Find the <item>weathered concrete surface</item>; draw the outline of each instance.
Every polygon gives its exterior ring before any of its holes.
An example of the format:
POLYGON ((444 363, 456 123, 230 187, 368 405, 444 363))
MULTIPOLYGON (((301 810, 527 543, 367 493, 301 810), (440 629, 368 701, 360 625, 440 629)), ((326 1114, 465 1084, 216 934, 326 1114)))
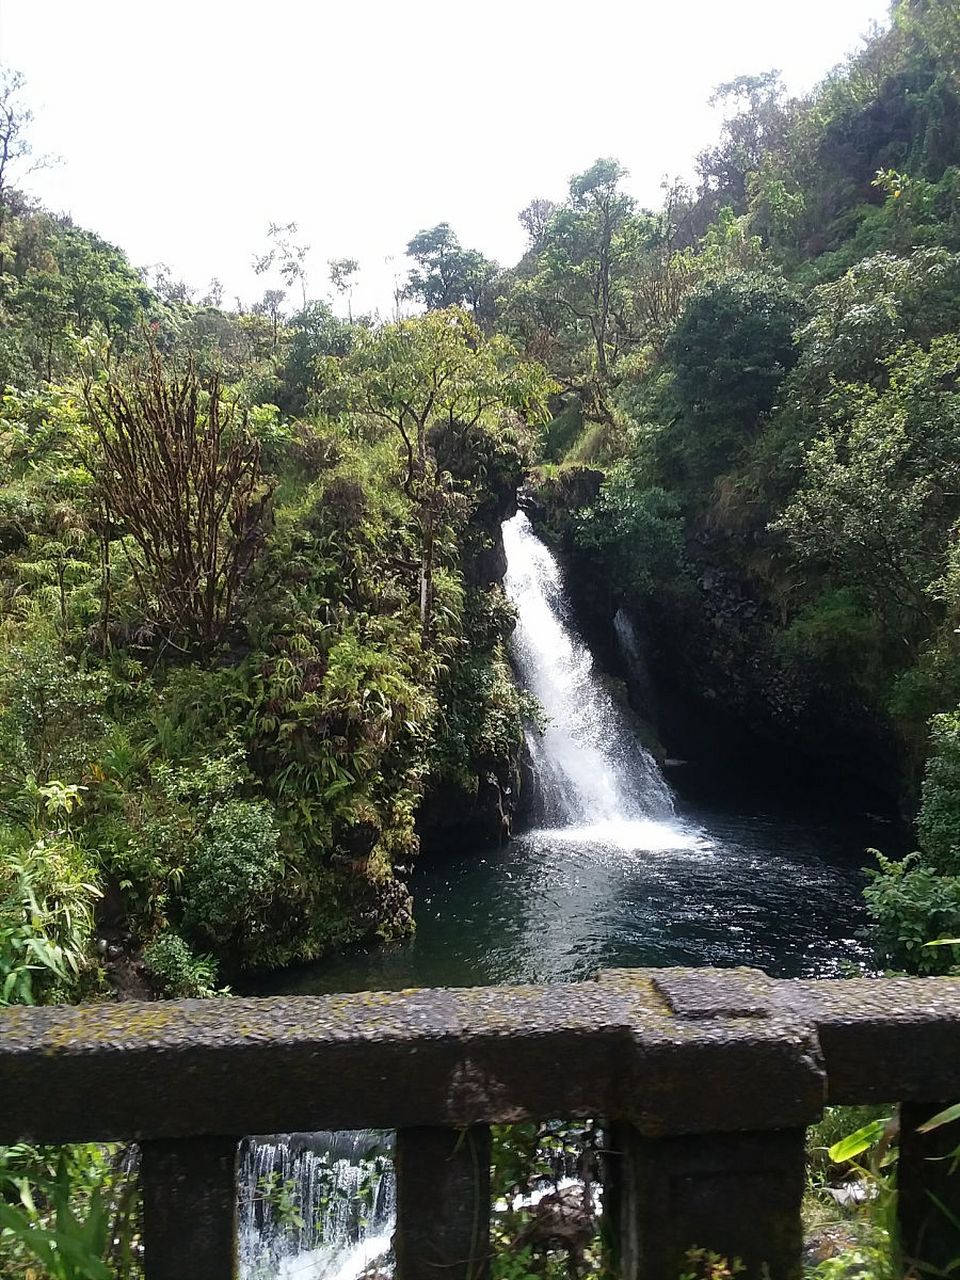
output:
POLYGON ((901 1101, 925 1101, 931 1097, 960 1098, 960 978, 888 978, 797 981, 783 980, 773 983, 776 1003, 789 1008, 801 1021, 815 1027, 828 1073, 828 1101, 832 1104, 894 1103, 901 1101))
POLYGON ((726 1017, 769 1017, 771 1012, 773 985, 762 973, 753 974, 741 969, 725 970, 710 969, 706 970, 665 969, 656 973, 653 980, 655 988, 664 999, 673 1013, 684 1019, 696 1019, 726 1017))
MULTIPOLYGON (((772 1006, 764 1017, 685 1018, 673 1012, 647 971, 610 971, 599 981, 560 986, 430 990, 289 999, 194 1001, 5 1010, 0 1016, 0 1140, 70 1141, 191 1137, 212 1134, 507 1122, 527 1118, 620 1116, 652 1134, 794 1126, 809 1123, 819 1115, 825 1086, 814 1035, 785 1007, 772 1006)), ((753 989, 767 980, 751 971, 729 971, 724 979, 753 989)))
POLYGON ((320 997, 110 1004, 0 1010, 0 1142, 153 1139, 292 1130, 485 1124, 532 1118, 610 1116, 630 1121, 646 1135, 791 1128, 816 1120, 827 1092, 832 1102, 906 1101, 960 1096, 960 979, 772 981, 757 971, 741 970, 607 971, 598 980, 561 986, 422 990, 320 997))
POLYGON ((397 1220, 394 1241, 398 1278, 408 1280, 487 1280, 490 1260, 490 1186, 491 1140, 487 1126, 473 1126, 461 1131, 438 1128, 399 1129, 395 1157, 397 1180, 397 1220))

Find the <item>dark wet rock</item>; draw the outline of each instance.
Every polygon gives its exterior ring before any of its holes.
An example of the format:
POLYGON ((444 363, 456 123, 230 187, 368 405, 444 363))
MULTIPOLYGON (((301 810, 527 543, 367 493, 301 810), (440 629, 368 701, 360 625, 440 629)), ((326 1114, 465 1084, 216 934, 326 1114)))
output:
POLYGON ((530 1246, 537 1252, 556 1250, 565 1252, 573 1276, 583 1273, 586 1250, 594 1240, 597 1229, 597 1218, 588 1193, 582 1185, 560 1188, 542 1197, 531 1210, 529 1219, 512 1243, 512 1249, 517 1250, 530 1246))
POLYGON ((501 762, 500 775, 492 769, 478 776, 476 790, 472 793, 452 782, 438 784, 429 790, 422 803, 418 818, 418 831, 422 851, 428 854, 442 853, 454 848, 491 846, 504 843, 511 835, 520 793, 520 780, 518 774, 510 774, 501 762))

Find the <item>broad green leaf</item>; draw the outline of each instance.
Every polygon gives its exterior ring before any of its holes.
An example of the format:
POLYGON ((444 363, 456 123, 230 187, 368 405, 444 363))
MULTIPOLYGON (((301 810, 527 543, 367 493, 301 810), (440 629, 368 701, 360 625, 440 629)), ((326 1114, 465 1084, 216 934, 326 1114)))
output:
POLYGON ((876 1144, 883 1135, 887 1121, 883 1119, 873 1121, 850 1134, 829 1148, 828 1153, 831 1160, 836 1163, 847 1162, 876 1144))

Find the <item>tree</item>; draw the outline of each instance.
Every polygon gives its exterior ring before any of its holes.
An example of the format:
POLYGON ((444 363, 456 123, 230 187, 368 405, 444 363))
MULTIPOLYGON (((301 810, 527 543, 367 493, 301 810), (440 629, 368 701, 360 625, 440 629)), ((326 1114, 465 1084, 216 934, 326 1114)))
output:
POLYGON ((888 382, 891 356, 908 340, 927 345, 934 336, 960 328, 960 255, 937 247, 916 250, 905 257, 882 252, 862 260, 839 278, 814 289, 808 301, 810 316, 797 335, 802 355, 794 381, 800 383, 799 394, 820 413, 818 396, 826 396, 833 384, 864 382, 879 387, 888 382))
POLYGON ((253 313, 267 316, 272 324, 273 346, 275 351, 278 344, 278 329, 282 314, 281 306, 286 296, 285 290, 269 289, 264 292, 262 300, 253 306, 253 313))
POLYGON ((448 223, 441 223, 431 229, 420 232, 409 241, 406 252, 418 265, 408 273, 405 295, 419 301, 429 310, 439 310, 455 306, 469 308, 476 322, 488 325, 492 318, 491 288, 497 267, 476 250, 464 250, 448 223))
POLYGON ((648 592, 679 575, 683 555, 683 529, 676 500, 658 486, 646 486, 628 460, 622 460, 607 473, 595 502, 577 511, 576 540, 579 545, 594 553, 616 582, 635 592, 648 592))
POLYGON ((535 253, 544 247, 550 221, 557 207, 555 203, 547 199, 538 198, 531 201, 518 215, 518 219, 529 237, 530 247, 535 253))
POLYGON ((5 241, 7 215, 10 189, 14 179, 52 163, 49 156, 34 157, 32 145, 28 137, 28 131, 33 119, 33 113, 23 104, 21 96, 25 85, 25 79, 22 73, 6 68, 0 68, 0 291, 2 291, 8 251, 5 241))
POLYGON ((723 105, 730 111, 724 122, 720 142, 716 148, 702 152, 697 160, 701 197, 713 211, 728 203, 738 215, 745 213, 748 207, 748 178, 783 147, 789 117, 785 107, 785 90, 778 71, 772 70, 760 74, 740 76, 718 87, 709 101, 711 105, 723 105))
POLYGON ((634 248, 624 286, 614 293, 620 329, 628 340, 643 340, 661 355, 666 340, 679 318, 686 300, 703 271, 705 251, 702 245, 699 256, 693 253, 689 243, 692 199, 683 182, 663 183, 665 197, 663 207, 657 214, 638 216, 634 248))
POLYGON ((353 326, 336 316, 326 302, 314 301, 289 320, 289 343, 286 349, 281 376, 281 391, 277 404, 286 414, 299 415, 308 411, 327 388, 330 374, 330 357, 342 358, 350 351, 355 331, 353 326))
POLYGON ((895 16, 902 27, 922 40, 938 59, 955 86, 960 88, 960 11, 953 0, 901 0, 895 8, 895 16))
POLYGON ((756 434, 762 417, 772 409, 784 377, 798 359, 793 335, 799 316, 799 303, 780 279, 746 274, 708 281, 688 302, 665 348, 681 419, 682 450, 691 468, 704 476, 713 475, 729 461, 735 449, 756 434))
POLYGON ((171 305, 186 305, 192 303, 196 291, 184 280, 176 277, 170 265, 164 262, 157 262, 142 269, 143 279, 161 300, 171 305))
POLYGON ((102 464, 94 469, 109 526, 123 530, 141 604, 166 642, 209 658, 238 621, 242 590, 263 544, 271 487, 262 474, 260 445, 247 432, 235 405, 227 402, 216 374, 202 388, 192 360, 182 371, 165 366, 156 346, 151 342, 147 367, 132 366, 124 384, 111 378, 102 386, 86 384, 86 401, 102 452, 102 464))
POLYGON ((960 396, 956 389, 960 368, 960 339, 952 335, 933 340, 928 352, 908 344, 890 361, 889 385, 881 391, 861 383, 835 389, 828 408, 828 424, 807 450, 801 486, 775 527, 785 533, 802 558, 825 566, 835 584, 856 589, 884 620, 888 634, 906 650, 928 633, 935 611, 934 597, 952 598, 954 585, 949 553, 949 534, 960 514, 960 396))
POLYGON ((310 246, 299 243, 294 239, 298 232, 298 223, 293 222, 286 224, 271 223, 267 233, 272 245, 265 254, 254 258, 253 267, 257 275, 263 274, 276 266, 283 281, 289 290, 296 282, 300 285, 303 307, 307 305, 306 283, 307 279, 305 263, 310 246))
POLYGON ((201 305, 219 309, 222 305, 224 292, 222 283, 218 277, 214 276, 210 280, 207 292, 201 299, 201 305))
POLYGON ((328 260, 329 277, 338 295, 346 297, 348 310, 348 321, 352 324, 352 295, 354 284, 354 278, 359 268, 358 260, 351 258, 340 258, 328 260))
POLYGON ((544 207, 526 210, 541 242, 530 271, 523 271, 507 303, 508 322, 514 325, 532 348, 548 356, 567 390, 578 392, 588 411, 606 422, 613 417, 608 398, 615 363, 630 341, 628 299, 624 291, 626 270, 635 250, 634 201, 620 189, 626 172, 614 159, 600 159, 586 171, 570 180, 570 198, 543 221, 544 207))
POLYGON ((56 243, 56 255, 67 293, 71 322, 79 338, 87 337, 98 325, 110 341, 137 327, 153 300, 150 292, 132 269, 121 251, 99 237, 69 225, 64 227, 56 243))
MULTIPOLYGON (((615 345, 611 325, 616 266, 625 249, 620 237, 633 211, 633 201, 620 190, 620 184, 627 175, 625 170, 613 159, 598 160, 589 170, 571 180, 570 189, 573 219, 568 226, 568 233, 575 230, 581 238, 575 265, 582 269, 587 291, 585 314, 594 337, 598 372, 604 381, 608 376, 608 350, 615 345)), ((575 310, 574 303, 565 298, 568 306, 575 310)))
POLYGON ((536 417, 545 415, 544 401, 552 386, 542 367, 521 360, 513 345, 500 336, 485 340, 476 322, 460 309, 448 308, 387 325, 376 331, 361 331, 354 351, 342 363, 341 392, 351 409, 387 426, 398 434, 403 450, 402 489, 418 510, 421 551, 418 600, 423 637, 430 636, 437 522, 449 495, 449 477, 437 468, 430 442, 431 429, 443 425, 472 427, 482 423, 492 430, 505 412, 536 417))
POLYGON ((17 292, 17 307, 27 334, 34 365, 50 383, 54 377, 54 354, 68 339, 69 300, 66 282, 60 272, 42 271, 31 269, 17 292))

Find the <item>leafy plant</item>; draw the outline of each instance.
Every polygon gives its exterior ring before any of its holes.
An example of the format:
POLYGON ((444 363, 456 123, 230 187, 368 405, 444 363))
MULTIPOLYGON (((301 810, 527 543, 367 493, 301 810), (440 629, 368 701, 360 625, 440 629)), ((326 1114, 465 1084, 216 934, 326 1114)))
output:
POLYGON ((685 1268, 679 1276, 679 1280, 729 1280, 745 1271, 745 1267, 740 1259, 729 1260, 721 1255, 701 1248, 691 1248, 685 1256, 685 1268))
POLYGON ((51 836, 22 849, 0 847, 0 1004, 33 1003, 50 992, 78 992, 80 980, 90 965, 89 955, 94 925, 94 907, 101 894, 95 874, 82 850, 65 836, 51 836))
POLYGON ((162 934, 146 947, 143 954, 144 964, 160 995, 167 998, 204 998, 227 994, 229 989, 217 987, 217 965, 211 956, 195 956, 185 941, 172 931, 162 934))
POLYGON ((41 1267, 45 1280, 133 1280, 139 1273, 137 1190, 134 1167, 127 1149, 75 1146, 58 1149, 52 1161, 44 1150, 25 1147, 0 1149, 0 1184, 13 1195, 0 1194, 0 1262, 27 1277, 37 1274, 31 1267, 41 1267))

